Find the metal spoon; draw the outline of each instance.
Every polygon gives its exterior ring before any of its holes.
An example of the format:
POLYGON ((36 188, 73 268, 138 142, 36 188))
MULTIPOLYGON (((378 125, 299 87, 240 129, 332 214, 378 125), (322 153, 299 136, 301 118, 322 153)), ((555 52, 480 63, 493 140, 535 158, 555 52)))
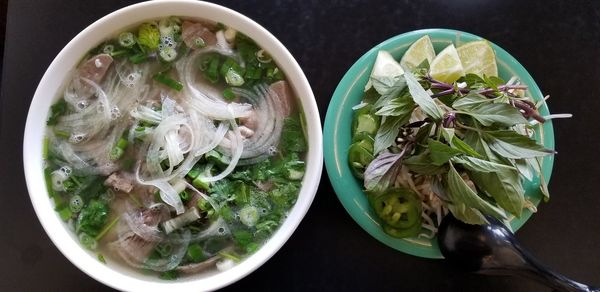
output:
POLYGON ((438 239, 440 250, 446 259, 467 271, 493 275, 516 275, 526 277, 537 281, 551 288, 561 291, 600 291, 600 289, 591 287, 574 281, 550 270, 521 246, 511 231, 495 218, 487 217, 490 224, 486 225, 470 225, 456 219, 451 214, 443 219, 438 232, 438 239))

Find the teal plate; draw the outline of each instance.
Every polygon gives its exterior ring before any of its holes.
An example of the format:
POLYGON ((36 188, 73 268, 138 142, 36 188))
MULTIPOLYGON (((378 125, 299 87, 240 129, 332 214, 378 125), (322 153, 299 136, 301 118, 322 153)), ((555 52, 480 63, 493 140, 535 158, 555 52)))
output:
MULTIPOLYGON (((363 191, 362 182, 353 177, 347 159, 348 151, 351 141, 352 107, 360 102, 363 95, 363 89, 368 80, 378 51, 385 50, 390 52, 398 61, 412 43, 424 35, 430 35, 436 52, 440 52, 443 48, 452 43, 458 46, 463 43, 483 39, 478 36, 460 31, 445 29, 425 29, 405 33, 391 38, 372 48, 359 59, 346 73, 335 90, 327 111, 324 128, 324 153, 326 169, 333 187, 341 203, 354 220, 373 237, 392 248, 411 255, 428 258, 443 258, 439 250, 436 238, 430 240, 426 238, 412 238, 400 239, 391 237, 383 232, 379 221, 370 206, 363 191)), ((524 85, 528 85, 529 94, 537 101, 543 100, 543 95, 531 76, 517 60, 499 46, 492 44, 496 53, 499 75, 503 79, 507 80, 514 76, 518 77, 524 85)), ((549 121, 536 131, 536 140, 547 148, 554 149, 554 137, 552 123, 549 121)), ((539 175, 531 181, 524 181, 523 185, 528 199, 537 206, 541 200, 540 179, 539 175)), ((511 218, 511 227, 516 231, 530 218, 532 212, 526 209, 520 218, 511 218)), ((549 181, 553 163, 553 156, 545 156, 542 162, 542 169, 545 180, 549 181)), ((550 114, 545 102, 540 111, 542 115, 550 114)))

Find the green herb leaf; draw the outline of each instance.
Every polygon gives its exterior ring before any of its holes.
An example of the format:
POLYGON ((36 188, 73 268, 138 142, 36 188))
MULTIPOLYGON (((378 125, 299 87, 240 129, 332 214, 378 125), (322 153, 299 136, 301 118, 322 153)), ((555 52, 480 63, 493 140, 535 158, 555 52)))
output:
MULTIPOLYGON (((487 173, 475 171, 470 171, 469 176, 481 190, 493 198, 499 206, 508 212, 518 217, 522 214, 522 210, 524 206, 524 191, 517 171, 513 169, 501 168, 487 173)), ((492 162, 507 165, 510 163, 507 159, 502 159, 498 157, 491 151, 486 143, 481 138, 477 132, 468 132, 465 136, 465 142, 470 144, 478 151, 484 154, 487 159, 492 162)))
POLYGON ((390 100, 383 105, 375 114, 381 116, 403 116, 411 114, 415 106, 414 102, 410 95, 407 91, 402 91, 400 95, 390 100))
POLYGON ((489 126, 496 125, 509 127, 518 124, 524 124, 528 123, 519 110, 509 104, 501 103, 489 103, 474 107, 467 110, 462 110, 457 113, 471 115, 474 118, 484 126, 489 126))
POLYGON ((383 117, 381 125, 378 130, 375 138, 374 147, 374 155, 376 155, 380 152, 394 144, 396 138, 400 130, 400 126, 407 123, 410 118, 410 113, 403 116, 387 116, 383 117))
POLYGON ((375 105, 377 107, 387 103, 391 99, 397 97, 400 93, 406 86, 406 80, 401 76, 394 76, 396 77, 389 76, 384 77, 371 77, 371 81, 376 92, 383 92, 380 98, 381 101, 376 102, 375 105))
POLYGON ((439 166, 444 164, 448 162, 451 158, 457 155, 462 154, 462 152, 447 145, 438 141, 429 138, 428 143, 431 158, 433 165, 439 166))
POLYGON ((546 148, 536 143, 536 141, 526 136, 517 133, 511 130, 499 130, 497 131, 487 131, 482 134, 483 138, 488 144, 490 149, 503 157, 515 159, 530 158, 553 154, 556 152, 546 148))
POLYGON ((385 190, 390 186, 393 185, 393 182, 397 176, 398 171, 400 170, 403 153, 394 153, 386 152, 376 157, 369 165, 365 171, 364 176, 364 186, 366 190, 378 193, 385 190))
POLYGON ((284 124, 281 137, 280 148, 286 151, 293 152, 303 152, 307 150, 306 142, 300 121, 298 117, 289 117, 284 120, 284 124))
POLYGON ((61 98, 61 99, 51 106, 51 111, 50 116, 47 121, 47 126, 56 125, 58 122, 58 118, 63 115, 64 115, 67 109, 67 104, 65 100, 61 98))
POLYGON ((515 167, 503 164, 489 161, 477 158, 462 155, 451 158, 451 161, 454 163, 463 165, 466 169, 473 171, 486 173, 500 171, 498 170, 504 169, 511 170, 515 170, 515 167))
POLYGON ((433 127, 433 123, 428 123, 428 124, 421 126, 415 136, 415 143, 420 144, 426 143, 425 142, 427 138, 428 140, 430 133, 431 135, 431 130, 433 127))
POLYGON ((486 104, 493 102, 494 99, 491 99, 484 96, 480 94, 474 93, 470 93, 465 96, 456 100, 452 105, 452 107, 458 110, 462 110, 467 111, 473 108, 477 107, 481 105, 486 104))
POLYGON ((101 201, 93 200, 83 208, 78 217, 76 225, 76 229, 77 233, 82 232, 87 234, 92 237, 96 236, 100 233, 102 228, 106 222, 108 215, 109 210, 107 205, 101 201))
POLYGON ((476 209, 485 214, 493 216, 499 219, 507 219, 504 211, 478 196, 467 184, 456 170, 451 162, 450 165, 450 169, 447 176, 447 180, 452 200, 454 204, 461 203, 465 204, 466 207, 470 207, 476 209))
POLYGON ((467 155, 474 157, 480 158, 484 157, 478 152, 471 147, 466 143, 460 139, 458 137, 454 136, 451 143, 451 146, 467 155))
POLYGON ((414 76, 414 75, 406 70, 405 69, 404 76, 411 95, 415 103, 419 105, 422 111, 434 120, 438 121, 442 119, 444 114, 441 108, 439 107, 425 90, 414 76))
POLYGON ((403 166, 407 166, 409 170, 419 174, 426 175, 434 175, 447 173, 447 167, 434 165, 432 160, 428 152, 425 152, 418 155, 415 155, 407 158, 402 161, 403 166))
POLYGON ((471 224, 475 224, 480 225, 489 223, 482 213, 475 209, 470 207, 466 207, 464 203, 452 203, 447 205, 448 208, 456 218, 466 223, 471 224))

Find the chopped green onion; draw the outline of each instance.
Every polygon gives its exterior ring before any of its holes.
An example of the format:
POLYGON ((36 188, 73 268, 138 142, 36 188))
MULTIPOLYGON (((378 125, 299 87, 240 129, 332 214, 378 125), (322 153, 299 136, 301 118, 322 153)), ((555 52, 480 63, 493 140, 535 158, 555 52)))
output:
POLYGON ((242 260, 237 256, 233 255, 233 254, 222 251, 218 253, 218 254, 223 257, 234 261, 235 262, 239 262, 242 260))
POLYGON ((219 64, 219 58, 212 58, 210 62, 208 67, 205 73, 206 78, 213 83, 214 83, 218 82, 219 78, 218 70, 219 64))
POLYGON ((168 86, 169 87, 178 91, 180 91, 183 89, 183 85, 180 82, 173 79, 163 74, 159 73, 159 74, 154 75, 153 79, 158 82, 168 86))
POLYGON ((110 44, 108 44, 104 46, 102 50, 103 53, 108 54, 110 55, 114 50, 114 45, 110 44))
POLYGON ((52 187, 52 171, 49 166, 44 169, 44 174, 47 191, 50 197, 55 197, 56 194, 52 187))
POLYGON ((69 206, 65 206, 57 211, 59 215, 59 216, 62 220, 66 222, 67 221, 72 218, 73 214, 70 209, 69 206))
POLYGON ((159 277, 160 279, 167 280, 174 280, 178 278, 178 272, 175 270, 168 270, 170 271, 163 272, 159 277))
POLYGON ((201 172, 200 168, 196 165, 188 172, 187 177, 188 177, 193 180, 194 179, 199 176, 201 172))
POLYGON ((69 139, 71 135, 68 132, 55 129, 54 132, 54 134, 58 137, 64 138, 65 139, 69 139))
POLYGON ((192 181, 192 185, 196 188, 198 189, 209 190, 209 185, 208 183, 203 181, 200 177, 201 176, 198 176, 192 181))
POLYGON ((237 97, 233 92, 231 87, 227 87, 223 92, 223 97, 228 101, 232 101, 237 97))
POLYGON ((106 264, 106 262, 105 257, 101 254, 100 253, 97 255, 97 259, 102 263, 106 264))
POLYGON ((180 194, 179 192, 179 196, 183 202, 187 202, 190 198, 190 196, 188 192, 184 190, 180 194))
POLYGON ((72 196, 69 202, 69 207, 72 213, 78 213, 83 208, 84 204, 83 200, 80 195, 76 195, 72 196))
POLYGON ((113 147, 113 148, 109 154, 109 157, 111 161, 115 161, 119 159, 123 156, 124 152, 125 151, 121 148, 117 147, 113 147))
POLYGON ((124 32, 120 34, 118 38, 120 46, 127 47, 127 48, 131 47, 136 43, 134 35, 130 32, 124 32))
POLYGON ((242 76, 236 71, 232 68, 230 68, 225 76, 225 80, 229 85, 236 86, 241 86, 244 84, 244 80, 242 76))
POLYGON ((110 55, 111 57, 115 58, 127 55, 131 53, 130 50, 122 49, 123 50, 119 50, 113 51, 110 55))
POLYGON ((134 64, 139 64, 145 62, 148 58, 148 56, 144 53, 139 53, 134 55, 133 55, 129 57, 129 61, 130 61, 134 64))
POLYGON ((200 37, 199 37, 194 40, 194 45, 198 48, 202 48, 206 46, 205 40, 200 37))
POLYGON ((245 78, 250 79, 257 80, 261 78, 262 74, 262 69, 258 67, 254 66, 248 66, 246 70, 245 78))
POLYGON ((91 236, 86 233, 80 233, 79 236, 80 243, 86 248, 90 250, 95 250, 97 247, 97 241, 91 236))
POLYGON ((199 262, 205 259, 205 256, 201 246, 198 243, 189 245, 186 254, 187 259, 192 262, 199 262))
POLYGON ((159 51, 159 53, 160 57, 165 61, 170 62, 175 60, 177 56, 177 52, 174 48, 168 47, 166 47, 159 51))
POLYGON ((259 213, 258 209, 254 206, 246 206, 239 211, 240 221, 245 225, 249 227, 251 227, 255 226, 258 221, 259 217, 259 213))
POLYGON ((126 149, 126 148, 128 145, 128 141, 124 138, 120 138, 118 141, 116 146, 122 149, 126 149))

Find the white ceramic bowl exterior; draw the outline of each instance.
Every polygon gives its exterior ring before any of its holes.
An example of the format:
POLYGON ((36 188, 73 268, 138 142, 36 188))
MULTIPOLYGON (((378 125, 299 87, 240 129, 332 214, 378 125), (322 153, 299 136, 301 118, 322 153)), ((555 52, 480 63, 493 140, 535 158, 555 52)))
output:
POLYGON ((30 106, 25 129, 23 151, 24 167, 27 185, 32 203, 40 222, 52 241, 67 258, 80 269, 97 280, 116 289, 130 291, 193 291, 214 290, 232 283, 247 275, 260 266, 276 253, 298 226, 311 204, 318 186, 322 169, 322 138, 319 112, 310 86, 303 72, 293 57, 281 43, 264 28, 250 19, 236 12, 218 5, 198 1, 176 0, 146 2, 126 7, 102 18, 85 29, 66 45, 50 65, 39 84, 30 106), (249 36, 270 53, 279 66, 285 73, 300 101, 306 117, 309 149, 307 156, 306 172, 297 202, 280 228, 258 251, 234 267, 224 272, 205 274, 169 281, 160 280, 155 276, 146 276, 118 265, 104 264, 97 259, 95 254, 84 249, 73 234, 55 212, 44 183, 42 151, 42 146, 49 109, 79 60, 81 56, 104 40, 127 27, 149 20, 173 15, 182 17, 201 18, 223 23, 249 36))

